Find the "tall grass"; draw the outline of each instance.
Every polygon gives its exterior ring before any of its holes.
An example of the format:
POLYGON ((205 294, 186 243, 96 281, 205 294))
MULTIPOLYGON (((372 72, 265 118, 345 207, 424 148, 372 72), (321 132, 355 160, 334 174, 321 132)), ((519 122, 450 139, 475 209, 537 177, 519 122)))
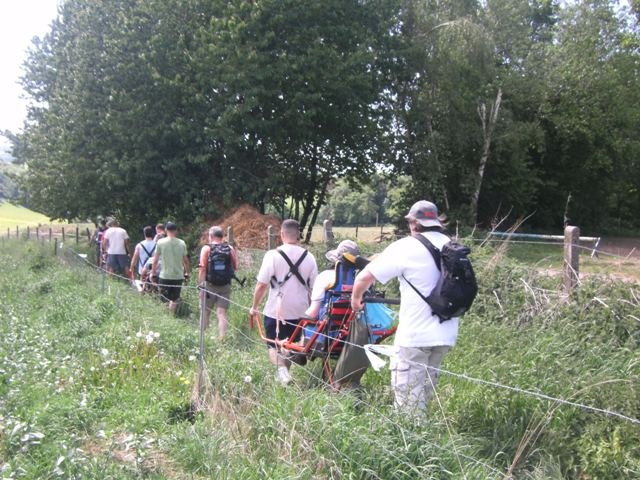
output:
MULTIPOLYGON (((508 473, 517 478, 631 478, 640 476, 640 429, 638 425, 442 374, 427 420, 419 423, 397 413, 392 406, 388 371, 365 373, 362 396, 332 393, 324 386, 317 362, 293 369, 294 383, 285 388, 276 383, 263 346, 247 325, 245 310, 234 305, 230 310, 231 326, 228 337, 220 342, 212 329, 206 337, 206 385, 195 389, 197 342, 195 291, 187 291, 184 298, 192 304, 191 315, 175 319, 154 299, 140 297, 119 281, 106 281, 85 265, 52 257, 51 250, 34 244, 5 243, 0 255, 0 469, 6 478, 267 478, 468 479, 502 478, 508 473), (195 398, 202 408, 196 415, 189 408, 195 398)), ((476 252, 474 261, 482 289, 472 311, 462 321, 458 345, 446 356, 443 369, 620 412, 637 418, 640 412, 639 291, 633 285, 587 280, 569 301, 558 296, 559 278, 538 274, 532 267, 487 247, 476 252)), ((232 299, 240 305, 250 305, 251 288, 235 289, 232 299)), ((241 274, 253 277, 260 257, 244 264, 254 266, 241 274)))

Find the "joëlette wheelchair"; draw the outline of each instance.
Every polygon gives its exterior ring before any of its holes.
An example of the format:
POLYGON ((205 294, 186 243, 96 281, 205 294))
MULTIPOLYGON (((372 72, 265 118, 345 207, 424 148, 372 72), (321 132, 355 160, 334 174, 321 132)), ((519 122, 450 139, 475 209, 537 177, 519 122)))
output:
POLYGON ((393 325, 395 320, 395 313, 384 304, 399 304, 399 300, 385 298, 383 292, 368 291, 364 297, 365 307, 362 312, 354 312, 351 307, 351 295, 356 274, 370 262, 367 258, 346 253, 334 264, 335 278, 333 284, 327 288, 318 319, 302 317, 292 335, 284 340, 266 339, 261 322, 257 322, 260 335, 263 340, 275 344, 285 352, 294 363, 305 365, 308 360, 320 359, 323 365, 323 377, 334 389, 339 390, 342 383, 334 374, 339 361, 345 358, 347 350, 357 348, 367 343, 377 344, 395 333, 397 327, 393 325), (355 337, 350 334, 359 320, 364 320, 367 334, 358 336, 358 342, 349 341, 355 337))

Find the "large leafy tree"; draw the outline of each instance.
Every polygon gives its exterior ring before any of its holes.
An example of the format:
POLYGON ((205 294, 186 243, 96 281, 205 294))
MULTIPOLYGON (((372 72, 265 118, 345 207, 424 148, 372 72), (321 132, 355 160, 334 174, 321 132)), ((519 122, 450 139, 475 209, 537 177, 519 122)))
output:
POLYGON ((557 28, 556 41, 549 50, 547 95, 543 107, 543 124, 545 131, 546 154, 540 161, 543 179, 539 197, 541 207, 546 211, 549 223, 562 224, 565 213, 570 221, 590 228, 611 225, 611 219, 632 218, 632 211, 638 211, 640 174, 637 158, 640 146, 637 135, 640 119, 638 108, 640 91, 640 60, 637 37, 626 25, 624 19, 618 16, 609 2, 596 0, 580 2, 563 10, 557 28), (560 208, 568 202, 568 208, 560 208))
POLYGON ((383 118, 379 106, 385 85, 384 50, 380 47, 390 27, 387 19, 394 5, 387 1, 330 0, 322 2, 307 0, 265 0, 260 2, 235 0, 217 2, 219 12, 202 36, 200 62, 208 67, 209 89, 221 104, 220 116, 211 117, 211 129, 229 153, 244 183, 250 185, 255 203, 262 204, 269 202, 280 205, 289 198, 294 208, 291 214, 299 218, 303 227, 314 223, 321 205, 325 202, 327 186, 336 176, 366 177, 380 158, 379 140, 383 118))

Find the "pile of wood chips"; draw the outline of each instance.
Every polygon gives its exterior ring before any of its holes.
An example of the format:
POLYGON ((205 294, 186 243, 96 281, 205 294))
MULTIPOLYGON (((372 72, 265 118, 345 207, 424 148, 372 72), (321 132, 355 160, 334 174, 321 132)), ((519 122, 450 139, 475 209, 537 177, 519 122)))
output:
MULTIPOLYGON (((217 219, 211 222, 211 225, 217 225, 223 228, 226 236, 228 226, 233 227, 233 233, 235 246, 240 249, 267 249, 268 240, 267 237, 267 229, 270 224, 274 227, 274 233, 278 234, 282 222, 278 217, 271 215, 263 215, 254 207, 248 204, 244 204, 229 212, 230 213, 222 218, 217 219)), ((203 244, 208 242, 208 232, 204 231, 201 240, 203 244)), ((279 242, 279 235, 276 240, 279 242)))

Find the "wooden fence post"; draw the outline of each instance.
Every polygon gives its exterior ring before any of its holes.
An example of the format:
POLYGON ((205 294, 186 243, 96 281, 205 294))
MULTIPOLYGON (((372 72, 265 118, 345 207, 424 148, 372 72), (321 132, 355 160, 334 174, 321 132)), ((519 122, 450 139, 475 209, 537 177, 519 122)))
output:
POLYGON ((274 232, 274 227, 270 224, 267 229, 268 244, 267 242, 268 251, 269 250, 274 249, 276 246, 276 236, 274 232))
POLYGON ((227 229, 227 240, 229 245, 233 247, 235 244, 233 232, 233 227, 231 226, 230 225, 227 229))
POLYGON ((335 239, 332 228, 332 222, 330 219, 326 219, 323 223, 323 239, 326 244, 330 246, 334 244, 335 239))
POLYGON ((49 227, 49 242, 53 241, 52 240, 52 229, 53 228, 49 227))
POLYGON ((57 256, 58 252, 58 240, 59 239, 55 238, 54 245, 54 256, 57 256))
POLYGON ((567 226, 565 229, 564 248, 564 264, 563 268, 564 278, 564 293, 568 296, 574 288, 578 285, 579 279, 579 249, 578 247, 580 235, 580 231, 578 227, 572 226, 567 226))
POLYGON ((27 226, 27 240, 30 240, 30 226, 27 226))
POLYGON ((19 226, 16 226, 16 239, 19 239, 19 226))
POLYGON ((89 243, 91 242, 91 233, 89 228, 87 226, 86 231, 88 244, 89 243))
POLYGON ((79 227, 76 227, 75 237, 76 243, 76 245, 79 244, 79 227))
POLYGON ((39 240, 40 236, 39 238, 39 225, 36 229, 36 240, 39 240))
POLYGON ((358 236, 359 225, 356 225, 355 232, 355 237, 357 240, 358 236))
POLYGON ((62 241, 64 244, 65 240, 65 230, 63 226, 62 228, 62 241))
POLYGON ((11 228, 7 227, 7 239, 10 239, 10 229, 11 228))

